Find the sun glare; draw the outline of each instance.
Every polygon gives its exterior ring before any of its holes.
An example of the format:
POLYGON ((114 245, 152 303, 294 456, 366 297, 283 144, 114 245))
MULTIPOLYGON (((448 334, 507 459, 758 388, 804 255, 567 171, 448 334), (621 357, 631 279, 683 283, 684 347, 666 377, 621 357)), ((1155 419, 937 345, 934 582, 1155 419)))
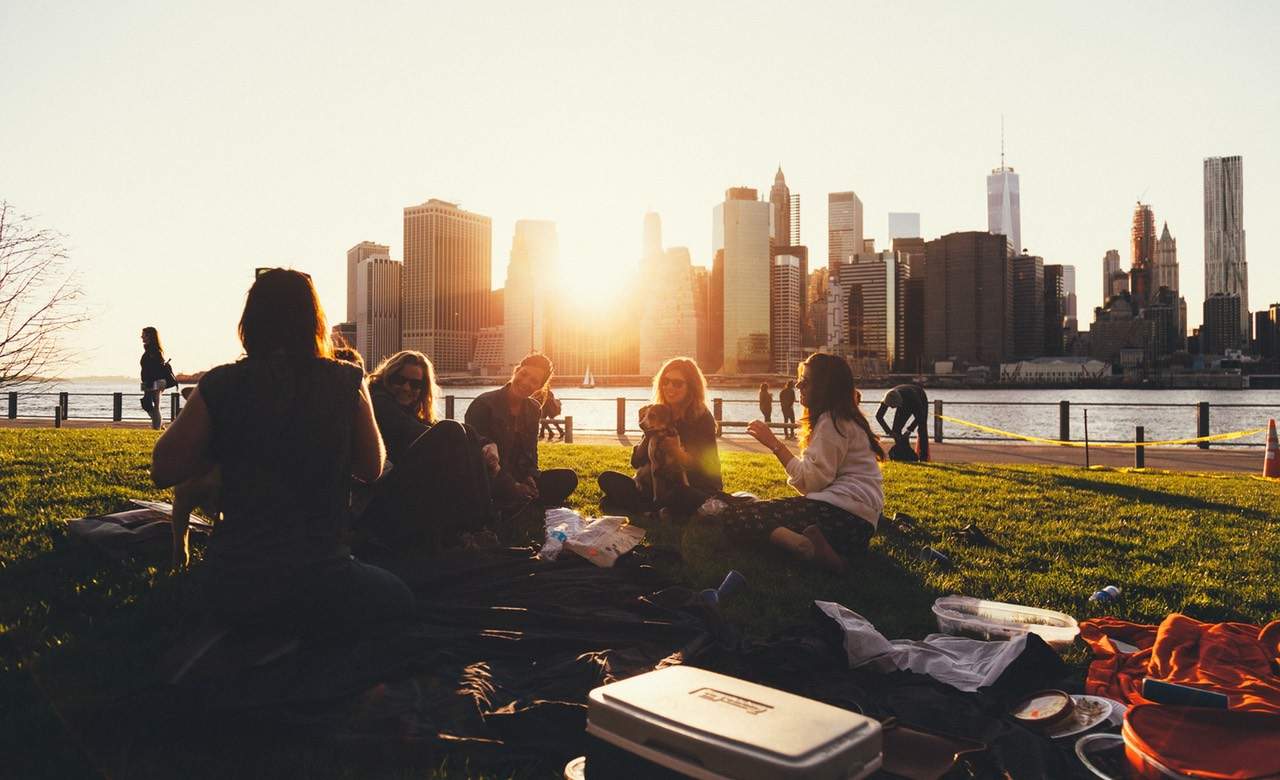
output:
POLYGON ((634 269, 618 264, 608 264, 562 258, 559 265, 556 289, 574 300, 585 310, 608 310, 619 300, 628 284, 633 282, 634 269))

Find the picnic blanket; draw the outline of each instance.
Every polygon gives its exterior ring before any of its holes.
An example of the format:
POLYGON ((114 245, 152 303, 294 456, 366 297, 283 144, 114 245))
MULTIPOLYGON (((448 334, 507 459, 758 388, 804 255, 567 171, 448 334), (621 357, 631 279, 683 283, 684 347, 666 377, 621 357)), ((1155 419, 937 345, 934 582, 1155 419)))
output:
POLYGON ((1087 692, 1135 704, 1147 702, 1140 694, 1144 677, 1214 690, 1228 695, 1228 709, 1280 714, 1280 619, 1263 627, 1242 623, 1204 623, 1174 612, 1157 626, 1137 624, 1109 617, 1088 620, 1081 623, 1081 635, 1096 656, 1089 668, 1086 684, 1087 692), (1138 647, 1137 652, 1121 652, 1114 639, 1138 647))

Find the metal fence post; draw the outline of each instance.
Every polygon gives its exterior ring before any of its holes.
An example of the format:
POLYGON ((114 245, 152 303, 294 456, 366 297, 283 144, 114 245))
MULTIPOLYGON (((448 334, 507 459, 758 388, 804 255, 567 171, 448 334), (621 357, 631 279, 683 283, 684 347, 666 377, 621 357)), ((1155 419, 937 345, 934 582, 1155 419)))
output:
POLYGON ((18 396, 17 392, 11 392, 8 393, 8 419, 16 419, 17 415, 17 404, 18 396))
POLYGON ((573 416, 564 416, 564 432, 563 441, 568 444, 573 444, 573 416))
POLYGON ((943 409, 943 403, 941 399, 935 399, 934 404, 934 439, 935 443, 943 443, 944 439, 943 420, 942 421, 943 409))
POLYGON ((181 398, 180 394, 175 392, 169 395, 171 399, 170 406, 170 422, 173 422, 176 418, 180 411, 180 404, 181 398))
POLYGON ((723 399, 716 396, 713 400, 713 417, 715 421, 716 435, 718 437, 722 435, 722 428, 721 424, 723 419, 723 399))
POLYGON ((54 428, 62 428, 62 407, 59 405, 55 405, 54 412, 54 428))
POLYGON ((67 419, 69 417, 68 413, 69 403, 69 393, 64 391, 59 393, 59 405, 61 408, 61 415, 63 419, 67 419))
POLYGON ((1060 430, 1059 437, 1059 441, 1070 441, 1070 401, 1062 400, 1059 405, 1059 412, 1060 416, 1059 425, 1060 430))
POLYGON ((119 392, 115 392, 113 395, 113 415, 112 420, 119 423, 122 419, 123 401, 123 393, 119 392))
POLYGON ((625 397, 616 397, 616 433, 620 436, 625 434, 626 426, 626 401, 625 397))
POLYGON ((1135 468, 1145 468, 1145 447, 1141 445, 1145 438, 1145 433, 1144 426, 1138 425, 1135 431, 1135 440, 1138 444, 1135 448, 1135 460, 1134 462, 1135 468))
MULTIPOLYGON (((1197 437, 1204 437, 1209 435, 1210 427, 1210 404, 1207 402, 1199 402, 1197 409, 1197 437)), ((1200 442, 1196 445, 1202 449, 1209 449, 1209 442, 1200 442)))
POLYGON ((444 397, 445 413, 444 412, 445 419, 449 419, 451 420, 455 419, 455 396, 451 394, 444 397))

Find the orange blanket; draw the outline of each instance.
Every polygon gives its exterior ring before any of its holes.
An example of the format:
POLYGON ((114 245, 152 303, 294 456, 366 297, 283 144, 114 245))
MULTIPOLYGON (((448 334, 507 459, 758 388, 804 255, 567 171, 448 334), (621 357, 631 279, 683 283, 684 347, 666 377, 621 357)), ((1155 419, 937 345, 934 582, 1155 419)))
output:
POLYGON ((1086 683, 1086 692, 1136 704, 1147 702, 1140 694, 1143 677, 1214 690, 1227 695, 1230 709, 1280 715, 1280 619, 1262 627, 1241 623, 1203 623, 1176 613, 1170 615, 1158 626, 1136 624, 1113 618, 1090 619, 1080 624, 1082 638, 1090 645, 1095 657, 1089 668, 1086 683), (1124 653, 1117 650, 1113 638, 1140 648, 1137 652, 1124 653))

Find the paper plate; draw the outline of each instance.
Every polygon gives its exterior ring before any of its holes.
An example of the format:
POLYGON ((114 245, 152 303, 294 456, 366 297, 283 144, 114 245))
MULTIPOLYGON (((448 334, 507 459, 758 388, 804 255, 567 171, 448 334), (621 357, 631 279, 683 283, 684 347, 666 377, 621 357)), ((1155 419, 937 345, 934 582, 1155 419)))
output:
POLYGON ((1109 719, 1115 711, 1115 701, 1105 697, 1086 695, 1073 695, 1075 706, 1071 716, 1063 721, 1044 728, 1042 733, 1046 736, 1055 739, 1073 736, 1089 730, 1109 719))

